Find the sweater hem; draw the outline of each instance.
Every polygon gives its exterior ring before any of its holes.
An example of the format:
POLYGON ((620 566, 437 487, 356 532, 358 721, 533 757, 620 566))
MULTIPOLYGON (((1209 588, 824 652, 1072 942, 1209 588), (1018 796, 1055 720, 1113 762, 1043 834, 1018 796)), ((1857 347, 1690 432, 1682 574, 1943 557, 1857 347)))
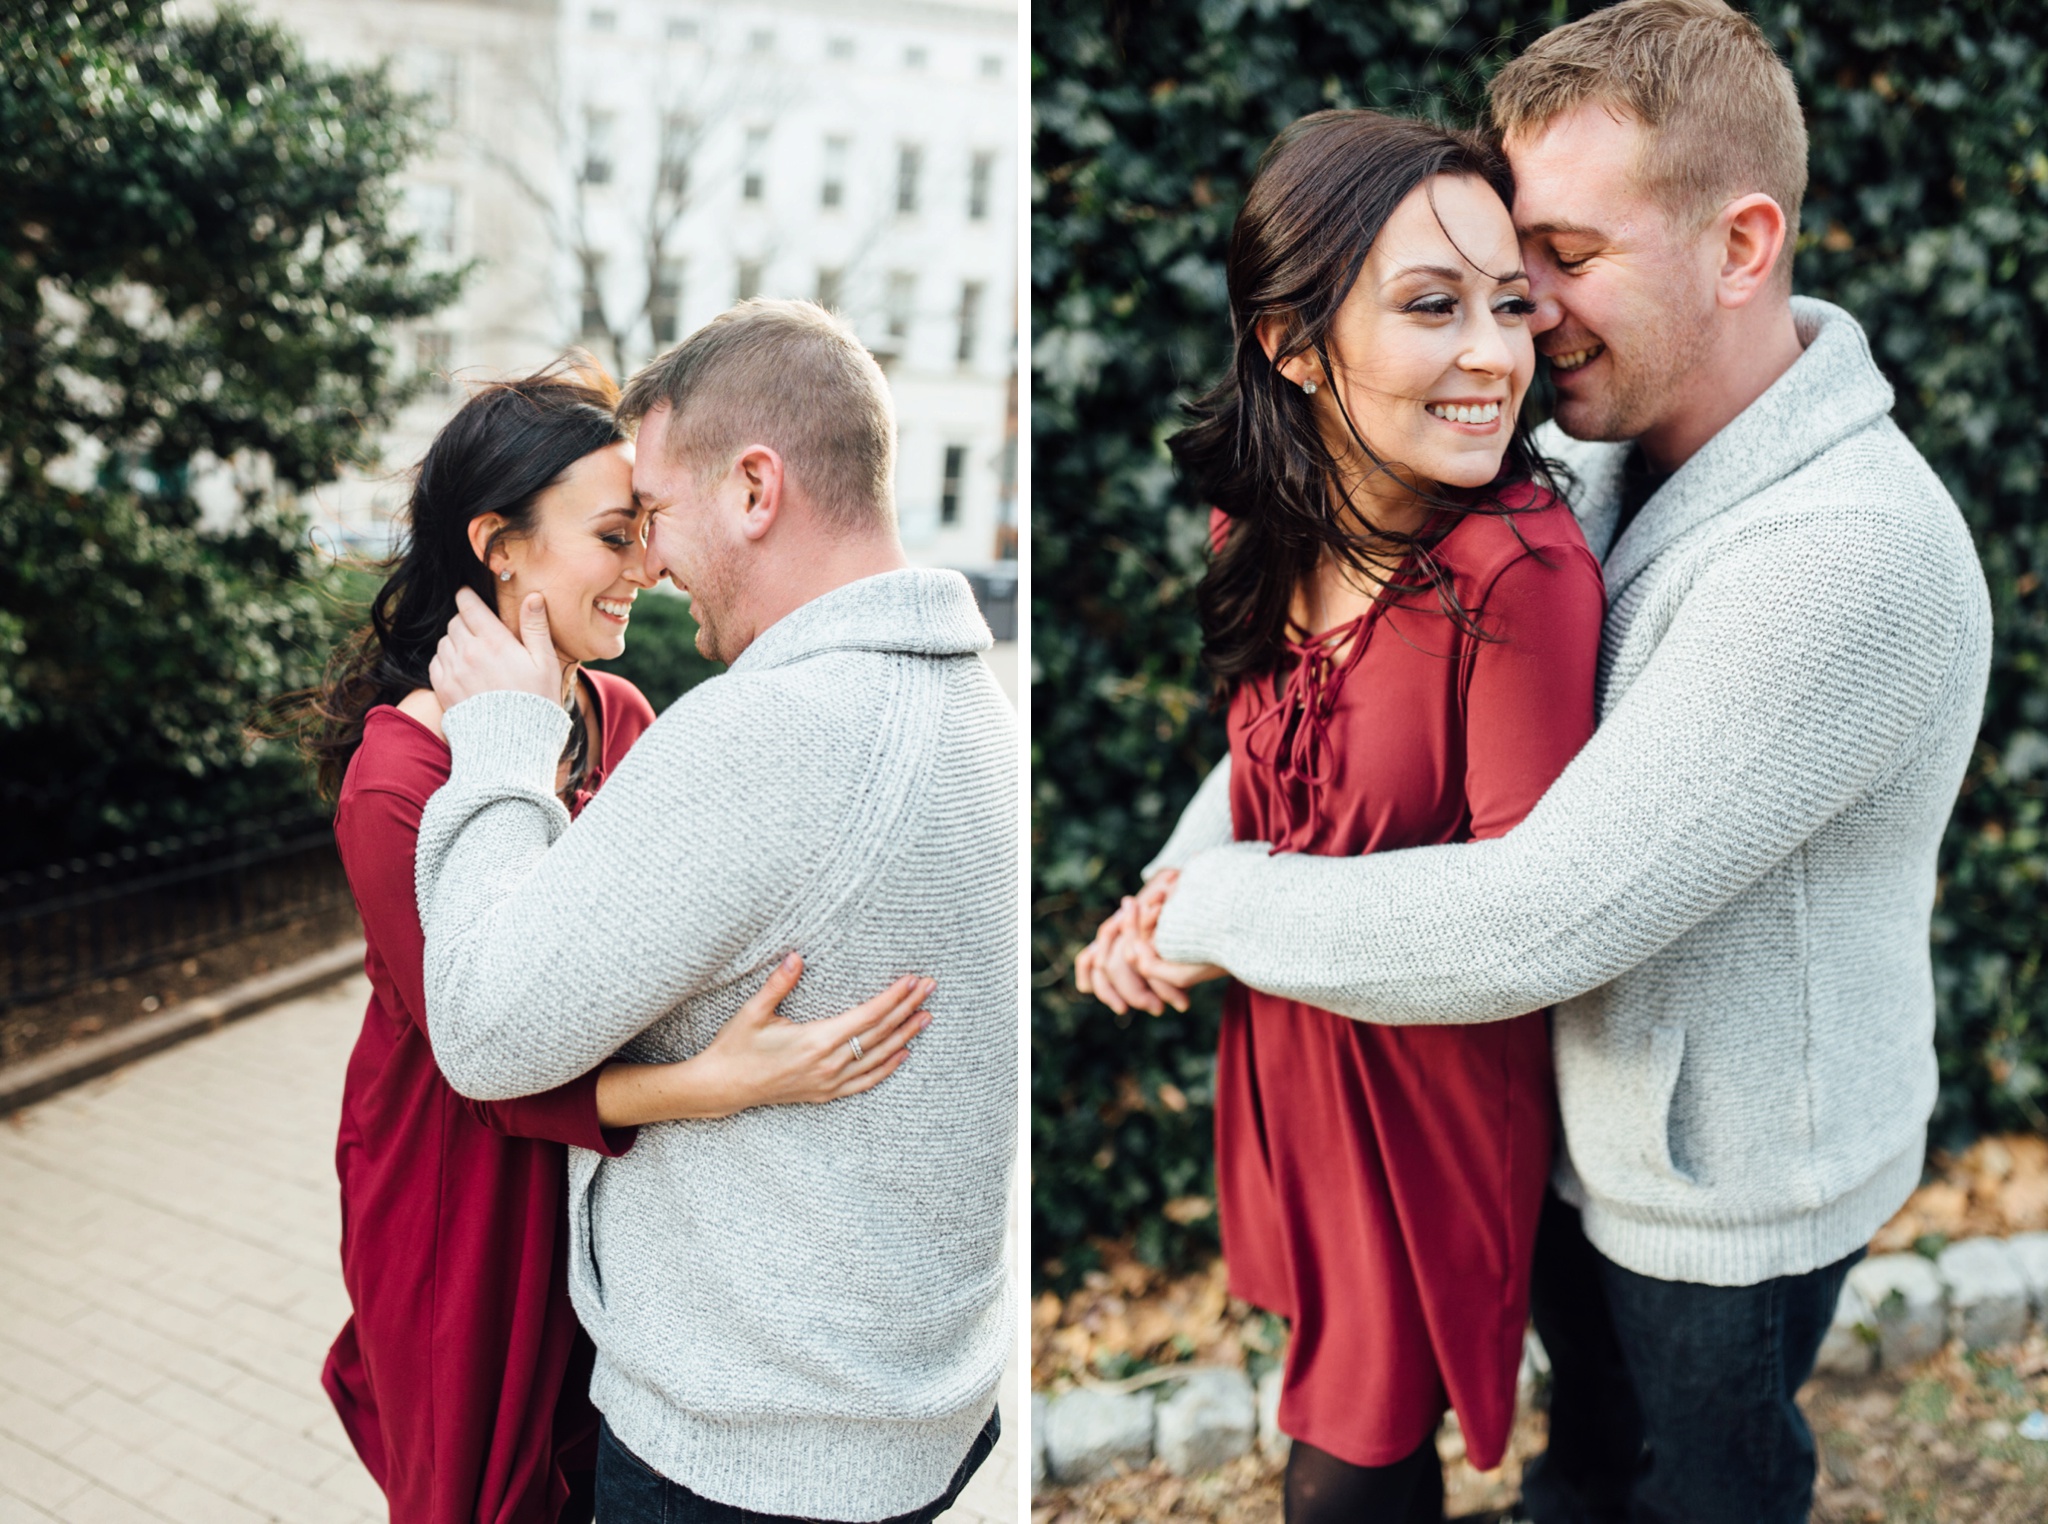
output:
POLYGON ((1912 1143, 1852 1190, 1813 1211, 1775 1221, 1733 1225, 1649 1221, 1601 1199, 1576 1178, 1584 1197, 1583 1222, 1587 1238, 1601 1254, 1629 1271, 1659 1280, 1731 1287, 1753 1285, 1776 1278, 1802 1274, 1836 1262, 1865 1246, 1919 1184, 1925 1159, 1925 1129, 1916 1129, 1912 1143))
POLYGON ((599 1351, 590 1395, 620 1441, 653 1470, 706 1498, 757 1513, 864 1524, 911 1512, 937 1500, 947 1489, 995 1407, 996 1382, 964 1409, 928 1419, 866 1419, 835 1416, 802 1417, 780 1414, 725 1418, 682 1410, 620 1370, 599 1351))

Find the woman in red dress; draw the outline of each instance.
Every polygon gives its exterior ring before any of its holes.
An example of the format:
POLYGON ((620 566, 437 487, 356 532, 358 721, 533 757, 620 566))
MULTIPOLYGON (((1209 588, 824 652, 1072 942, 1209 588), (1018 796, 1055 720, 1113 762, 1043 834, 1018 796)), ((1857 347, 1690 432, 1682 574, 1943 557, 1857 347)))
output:
POLYGON ((566 1147, 617 1155, 632 1146, 636 1125, 850 1095, 886 1079, 929 1018, 919 1007, 930 983, 909 979, 840 1017, 798 1026, 775 1010, 802 971, 793 954, 703 1054, 669 1065, 610 1064, 545 1094, 489 1104, 460 1097, 439 1073, 428 1036, 413 861, 421 811, 451 766, 426 671, 464 585, 491 599, 511 621, 528 593, 543 593, 556 646, 569 666, 565 702, 577 718, 557 778, 564 805, 579 810, 655 715, 630 682, 579 665, 618 656, 644 575, 644 513, 631 494, 631 446, 613 418, 611 382, 557 370, 472 395, 428 449, 410 496, 408 540, 372 606, 371 623, 344 647, 306 717, 308 742, 336 804, 336 840, 364 923, 372 995, 345 1082, 337 1161, 342 1191, 342 1264, 354 1314, 331 1349, 322 1379, 363 1462, 386 1494, 393 1524, 559 1524, 590 1519, 598 1417, 586 1394, 593 1352, 566 1295, 566 1147))
MULTIPOLYGON (((1591 733, 1604 590, 1600 571, 1518 417, 1535 366, 1528 289, 1508 211, 1513 189, 1502 159, 1477 139, 1367 112, 1326 112, 1293 124, 1267 152, 1233 232, 1228 270, 1238 351, 1231 374, 1194 407, 1196 423, 1174 441, 1183 469, 1216 506, 1212 566, 1199 592, 1207 659, 1227 703, 1233 836, 1284 851, 1344 855, 1492 837, 1516 825, 1591 733)), ((1278 1422, 1293 1439, 1284 1498, 1293 1523, 1439 1520, 1444 1494, 1433 1439, 1447 1405, 1457 1412, 1473 1465, 1498 1465, 1512 1425, 1535 1231, 1551 1155, 1555 1115, 1545 1012, 1471 1026, 1380 1027, 1234 984, 1226 997, 1217 1071, 1217 1190, 1232 1293, 1291 1320, 1278 1422)), ((1116 1008, 1184 1006, 1186 985, 1226 971, 1161 963, 1149 937, 1174 876, 1162 871, 1106 925, 1077 968, 1081 983, 1116 1008)))

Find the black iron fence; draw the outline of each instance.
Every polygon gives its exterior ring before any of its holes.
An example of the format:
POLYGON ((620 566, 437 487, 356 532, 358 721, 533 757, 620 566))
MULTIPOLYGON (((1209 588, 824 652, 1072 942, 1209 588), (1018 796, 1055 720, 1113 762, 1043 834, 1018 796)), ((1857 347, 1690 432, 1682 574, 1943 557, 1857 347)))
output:
POLYGON ((348 905, 349 893, 326 817, 309 811, 146 844, 0 876, 0 1009, 60 996, 98 979, 113 978, 348 905))

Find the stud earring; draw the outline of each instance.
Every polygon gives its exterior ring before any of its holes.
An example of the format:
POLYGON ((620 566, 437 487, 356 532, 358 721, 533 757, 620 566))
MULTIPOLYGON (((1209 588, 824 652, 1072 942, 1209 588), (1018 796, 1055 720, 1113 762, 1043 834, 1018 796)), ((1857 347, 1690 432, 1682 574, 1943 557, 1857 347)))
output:
POLYGON ((1317 383, 1312 379, 1302 382, 1302 389, 1304 393, 1309 396, 1315 395, 1317 388, 1317 383))
POLYGON ((498 575, 500 582, 509 582, 512 577, 512 571, 509 569, 504 569, 498 575))

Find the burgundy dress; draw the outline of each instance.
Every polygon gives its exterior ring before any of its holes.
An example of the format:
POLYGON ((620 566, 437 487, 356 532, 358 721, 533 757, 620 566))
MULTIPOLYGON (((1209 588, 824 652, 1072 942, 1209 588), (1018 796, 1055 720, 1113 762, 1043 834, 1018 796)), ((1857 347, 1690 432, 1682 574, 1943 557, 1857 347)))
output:
MULTIPOLYGON (((449 776, 450 752, 430 730, 390 705, 372 709, 342 785, 335 821, 338 846, 364 926, 372 998, 346 1074, 337 1158, 341 1187, 343 1276, 354 1311, 328 1356, 322 1380, 364 1465, 386 1494, 393 1524, 557 1524, 571 1475, 595 1467, 596 1414, 587 1397, 591 1349, 566 1294, 566 1144, 615 1156, 632 1146, 633 1132, 599 1127, 593 1073, 545 1094, 497 1104, 465 1100, 450 1087, 435 1064, 424 1021, 423 938, 413 886, 417 829, 427 800, 449 776)), ((578 808, 655 716, 642 694, 622 678, 586 671, 601 719, 601 741, 577 800, 578 808)))
MULTIPOLYGON (((1218 1204, 1232 1294, 1292 1321, 1278 1417, 1281 1430, 1355 1466, 1389 1465, 1415 1451, 1439 1424, 1447 1401, 1457 1411, 1473 1465, 1498 1465, 1511 1429, 1535 1228, 1553 1149, 1554 1095, 1545 1012, 1466 1026, 1377 1026, 1233 984, 1226 998, 1217 1080, 1218 1204)), ((1497 836, 1517 823, 1591 734, 1604 592, 1601 570, 1564 505, 1529 488, 1515 517, 1466 515, 1438 548, 1464 608, 1480 616, 1485 641, 1459 632, 1430 595, 1412 596, 1292 648, 1294 661, 1274 677, 1241 684, 1229 707, 1234 835, 1291 851, 1340 856, 1497 836)))

